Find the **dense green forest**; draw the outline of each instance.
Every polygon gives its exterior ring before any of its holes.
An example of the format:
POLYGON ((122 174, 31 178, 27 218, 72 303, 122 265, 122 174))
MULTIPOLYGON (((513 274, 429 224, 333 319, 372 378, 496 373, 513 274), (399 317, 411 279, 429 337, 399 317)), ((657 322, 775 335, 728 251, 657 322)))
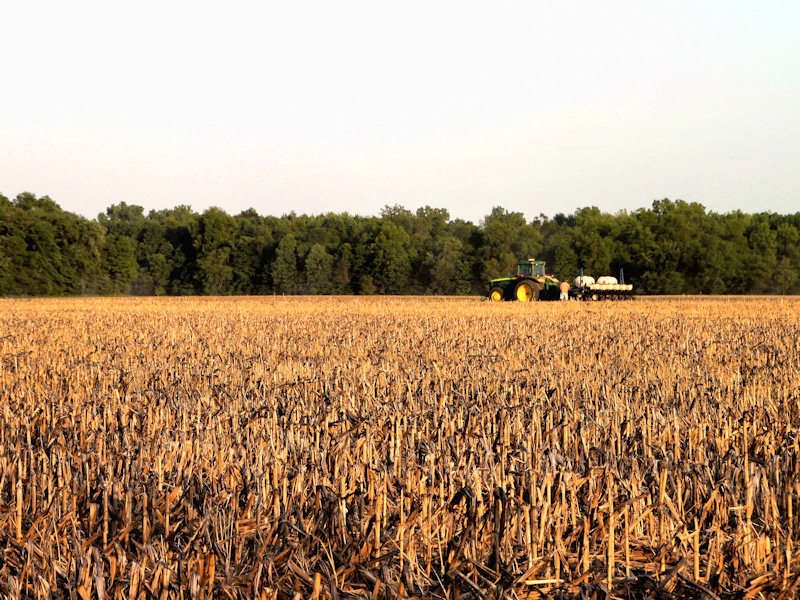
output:
POLYGON ((93 221, 63 210, 51 199, 24 192, 12 200, 0 195, 0 296, 242 294, 485 294, 487 279, 514 273, 517 258, 546 259, 549 269, 560 279, 572 279, 582 267, 587 275, 618 274, 621 268, 638 293, 669 294, 800 294, 800 215, 713 213, 696 203, 658 199, 647 209, 609 214, 592 207, 527 221, 524 215, 496 207, 479 224, 451 218, 447 210, 425 207, 413 212, 398 206, 386 206, 377 217, 343 214, 263 216, 251 209, 234 216, 217 207, 198 213, 186 205, 145 214, 142 207, 123 203, 111 206, 93 221))

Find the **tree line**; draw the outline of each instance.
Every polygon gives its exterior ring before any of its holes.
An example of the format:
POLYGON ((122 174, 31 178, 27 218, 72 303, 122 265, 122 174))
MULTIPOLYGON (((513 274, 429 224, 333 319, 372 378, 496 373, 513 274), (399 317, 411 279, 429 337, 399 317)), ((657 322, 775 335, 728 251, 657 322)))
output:
POLYGON ((386 206, 377 217, 342 214, 261 216, 253 208, 232 216, 216 206, 199 213, 186 206, 145 213, 143 207, 119 202, 91 220, 64 210, 48 197, 24 192, 12 200, 0 194, 0 296, 262 294, 485 294, 487 279, 515 273, 517 259, 533 257, 547 261, 548 269, 559 279, 573 279, 582 268, 587 275, 619 274, 620 268, 639 294, 800 294, 800 213, 789 215, 708 212, 701 204, 664 199, 633 212, 603 213, 597 207, 582 208, 569 215, 541 216, 529 221, 523 214, 496 207, 478 223, 451 218, 446 209, 424 207, 412 212, 400 206, 386 206))

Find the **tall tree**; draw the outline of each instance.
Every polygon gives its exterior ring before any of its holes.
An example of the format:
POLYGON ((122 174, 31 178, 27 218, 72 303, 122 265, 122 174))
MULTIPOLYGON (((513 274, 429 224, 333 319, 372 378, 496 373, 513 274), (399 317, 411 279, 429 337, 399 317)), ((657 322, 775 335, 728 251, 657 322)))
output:
POLYGON ((326 250, 322 244, 317 243, 312 246, 305 261, 306 286, 306 293, 313 294, 330 294, 333 287, 332 276, 333 258, 326 250))
POLYGON ((233 279, 234 272, 230 262, 232 252, 238 227, 237 222, 222 209, 215 207, 211 207, 197 220, 194 235, 194 244, 198 254, 197 262, 198 276, 202 291, 207 294, 219 294, 230 293, 229 285, 233 279))
POLYGON ((296 294, 299 290, 299 277, 297 265, 297 242, 293 235, 289 234, 283 237, 280 241, 277 248, 275 261, 272 267, 272 275, 275 292, 281 294, 296 294))
POLYGON ((269 288, 268 281, 269 277, 267 261, 267 249, 273 245, 272 231, 266 221, 251 208, 235 217, 239 227, 232 249, 230 264, 233 270, 232 291, 238 294, 253 294, 266 293, 269 288))
POLYGON ((430 270, 430 285, 427 291, 434 294, 456 295, 469 293, 471 288, 469 263, 464 260, 462 241, 452 236, 440 236, 434 250, 429 254, 430 270))
POLYGON ((482 220, 483 238, 482 249, 484 262, 482 276, 484 280, 516 273, 516 264, 518 260, 526 258, 535 258, 542 250, 542 236, 540 231, 534 226, 527 223, 523 214, 515 212, 508 212, 501 207, 495 207, 488 216, 482 220))
POLYGON ((335 262, 332 275, 332 286, 333 293, 340 294, 349 294, 353 293, 351 277, 351 266, 353 253, 351 245, 347 242, 343 242, 339 248, 338 257, 335 262))
POLYGON ((373 276, 378 292, 388 294, 401 294, 408 293, 411 275, 411 263, 408 251, 408 246, 410 238, 406 230, 392 221, 384 221, 374 243, 374 271, 373 276))
POLYGON ((752 251, 749 266, 750 279, 748 292, 757 294, 770 293, 774 285, 775 270, 778 264, 777 247, 777 233, 770 226, 768 221, 764 218, 758 218, 753 224, 748 236, 749 244, 752 251))
POLYGON ((103 253, 104 265, 109 277, 109 283, 105 292, 115 294, 125 294, 129 293, 131 285, 138 275, 138 264, 136 258, 136 244, 132 238, 122 234, 112 234, 107 236, 103 253))

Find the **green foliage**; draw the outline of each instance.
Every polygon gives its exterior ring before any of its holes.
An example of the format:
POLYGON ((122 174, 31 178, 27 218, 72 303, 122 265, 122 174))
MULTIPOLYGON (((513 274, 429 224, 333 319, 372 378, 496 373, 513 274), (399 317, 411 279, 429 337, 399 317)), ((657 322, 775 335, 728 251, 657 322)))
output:
POLYGON ((311 248, 305 261, 306 283, 304 293, 311 294, 330 294, 333 287, 332 274, 333 258, 326 250, 322 244, 316 243, 311 248))
POLYGON ((353 254, 351 245, 347 242, 343 242, 339 248, 338 258, 335 261, 331 276, 332 286, 332 292, 336 294, 353 294, 353 289, 351 283, 351 267, 353 254))
POLYGON ((537 257, 542 250, 542 235, 536 226, 527 223, 522 213, 510 213, 500 207, 494 207, 491 212, 482 222, 482 231, 483 237, 481 245, 483 260, 482 279, 486 280, 510 274, 516 273, 516 264, 519 259, 532 258, 537 257))
POLYGON ((410 235, 392 219, 384 222, 374 243, 374 272, 373 279, 379 293, 390 294, 408 294, 411 276, 411 258, 409 254, 410 235))
POLYGON ((544 214, 528 222, 523 214, 496 207, 478 224, 450 218, 448 211, 427 206, 412 212, 400 206, 386 206, 376 218, 345 214, 261 216, 253 208, 233 217, 215 206, 198 215, 188 205, 145 214, 142 207, 120 202, 91 220, 63 211, 52 199, 25 192, 11 200, 0 194, 0 295, 161 294, 378 294, 484 294, 487 278, 512 275, 520 258, 541 258, 559 279, 573 279, 582 267, 586 275, 617 275, 622 268, 627 282, 634 283, 638 293, 687 294, 800 294, 800 215, 710 213, 700 204, 668 199, 654 201, 651 208, 611 215, 591 206, 549 220, 544 214))
POLYGON ((299 284, 300 280, 297 265, 297 241, 293 235, 289 234, 282 238, 278 246, 274 263, 272 269, 272 275, 275 292, 281 294, 295 294, 299 292, 299 284))
POLYGON ((232 249, 230 260, 233 278, 230 288, 231 292, 237 294, 266 293, 268 289, 269 271, 267 257, 267 249, 273 245, 272 231, 266 221, 256 213, 254 209, 249 209, 236 217, 238 229, 232 249))
POLYGON ((126 294, 130 291, 130 287, 139 272, 135 254, 136 250, 136 242, 130 237, 118 234, 112 234, 107 237, 103 252, 103 266, 108 275, 109 284, 103 291, 114 294, 126 294))
POLYGON ((103 245, 103 229, 96 224, 74 214, 62 211, 56 203, 46 196, 39 198, 29 193, 21 193, 12 202, 0 195, 0 294, 7 295, 51 296, 93 293, 104 287, 100 250, 103 245))
POLYGON ((470 274, 469 263, 463 255, 463 242, 452 236, 442 236, 438 239, 433 251, 429 253, 427 262, 430 266, 430 284, 427 291, 434 294, 453 295, 468 294, 470 290, 470 274))
POLYGON ((227 293, 234 278, 234 270, 231 264, 231 259, 238 229, 237 221, 220 208, 212 207, 203 213, 195 223, 193 235, 195 248, 197 252, 197 276, 202 292, 206 294, 217 295, 227 293))

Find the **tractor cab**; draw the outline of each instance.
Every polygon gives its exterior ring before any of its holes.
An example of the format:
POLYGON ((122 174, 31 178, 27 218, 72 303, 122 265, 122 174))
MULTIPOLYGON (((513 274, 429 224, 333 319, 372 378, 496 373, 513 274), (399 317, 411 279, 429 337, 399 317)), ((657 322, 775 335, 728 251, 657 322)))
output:
POLYGON ((528 277, 535 278, 545 276, 545 261, 537 261, 534 259, 529 259, 524 261, 520 261, 516 264, 518 265, 517 277, 528 277))

